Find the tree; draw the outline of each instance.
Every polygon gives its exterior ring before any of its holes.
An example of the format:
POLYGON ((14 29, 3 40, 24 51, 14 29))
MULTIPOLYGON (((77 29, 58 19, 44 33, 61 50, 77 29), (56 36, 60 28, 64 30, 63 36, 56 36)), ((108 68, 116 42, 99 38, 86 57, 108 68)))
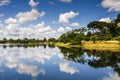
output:
POLYGON ((118 14, 116 19, 115 20, 116 25, 120 23, 120 14, 118 14))
POLYGON ((117 39, 119 42, 120 44, 120 36, 118 36, 117 39))
POLYGON ((92 43, 95 43, 97 39, 97 35, 94 35, 89 38, 94 42, 92 43))
POLYGON ((81 44, 81 43, 84 38, 84 36, 80 34, 78 36, 77 34, 74 38, 74 42, 81 44))
POLYGON ((5 37, 2 41, 2 43, 7 43, 8 42, 6 38, 5 37))
POLYGON ((66 43, 69 42, 73 44, 80 43, 82 43, 80 42, 84 39, 86 30, 85 28, 78 28, 80 29, 76 29, 63 34, 64 35, 60 35, 62 36, 58 39, 58 41, 66 43))
POLYGON ((44 37, 43 42, 47 42, 47 39, 45 38, 44 37))
POLYGON ((92 29, 93 30, 92 35, 97 35, 99 40, 109 40, 113 38, 114 37, 116 37, 120 35, 120 14, 118 14, 117 19, 114 20, 109 23, 104 22, 96 21, 91 22, 87 25, 88 29, 92 29))
POLYGON ((89 41, 90 40, 90 36, 93 34, 89 31, 85 37, 85 41, 89 41))
POLYGON ((58 41, 54 38, 51 38, 47 40, 50 42, 54 42, 58 41))

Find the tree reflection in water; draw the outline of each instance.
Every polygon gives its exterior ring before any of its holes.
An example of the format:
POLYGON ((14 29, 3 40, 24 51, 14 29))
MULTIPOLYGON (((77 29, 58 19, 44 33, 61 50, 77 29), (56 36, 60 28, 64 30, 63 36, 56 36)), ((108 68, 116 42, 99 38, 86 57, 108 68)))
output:
POLYGON ((32 47, 33 48, 41 46, 45 47, 44 48, 44 49, 48 46, 50 48, 54 48, 56 47, 52 44, 0 44, 0 46, 1 46, 5 49, 8 47, 12 48, 16 47, 20 48, 19 47, 29 48, 32 47))
POLYGON ((120 77, 120 52, 105 51, 90 50, 84 50, 81 48, 68 48, 60 47, 58 48, 62 51, 60 52, 63 53, 65 59, 76 62, 83 64, 87 64, 92 67, 96 68, 100 68, 111 67, 114 71, 118 73, 120 77))

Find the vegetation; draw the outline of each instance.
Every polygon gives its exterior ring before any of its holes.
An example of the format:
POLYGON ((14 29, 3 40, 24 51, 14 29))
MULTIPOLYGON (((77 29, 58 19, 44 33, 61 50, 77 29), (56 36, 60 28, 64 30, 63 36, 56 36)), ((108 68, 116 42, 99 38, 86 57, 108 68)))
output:
POLYGON ((82 45, 83 48, 89 50, 96 50, 109 51, 119 51, 120 53, 120 46, 118 41, 97 41, 94 43, 91 41, 87 42, 84 42, 82 45))
POLYGON ((84 40, 85 41, 93 41, 94 44, 96 41, 103 41, 114 40, 118 40, 120 43, 120 36, 119 38, 120 34, 120 14, 119 14, 116 19, 115 19, 108 23, 106 22, 95 21, 91 22, 87 25, 87 29, 83 28, 73 30, 66 33, 61 36, 58 40, 58 41, 66 43, 68 42, 73 43, 77 43, 77 44, 84 40))
POLYGON ((76 29, 68 32, 62 35, 58 40, 60 42, 66 43, 77 44, 81 44, 81 41, 84 40, 85 36, 85 33, 86 29, 84 28, 79 28, 81 29, 76 29))
POLYGON ((3 40, 0 40, 0 43, 4 44, 8 43, 9 44, 28 44, 26 45, 30 44, 28 45, 33 44, 31 45, 38 44, 47 44, 51 42, 55 42, 58 41, 54 38, 51 38, 47 40, 45 37, 43 40, 35 39, 30 39, 26 38, 22 39, 8 39, 4 38, 3 40))

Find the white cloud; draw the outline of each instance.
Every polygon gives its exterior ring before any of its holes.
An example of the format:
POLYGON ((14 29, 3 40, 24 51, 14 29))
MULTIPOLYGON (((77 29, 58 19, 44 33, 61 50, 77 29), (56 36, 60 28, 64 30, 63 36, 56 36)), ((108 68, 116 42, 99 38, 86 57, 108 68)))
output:
POLYGON ((70 24, 70 26, 76 27, 80 26, 79 23, 75 22, 75 23, 70 24))
MULTIPOLYGON (((32 24, 25 27, 22 27, 21 24, 26 23, 31 21, 36 20, 39 18, 44 16, 45 14, 45 12, 41 12, 41 13, 36 10, 37 9, 33 9, 30 11, 24 12, 20 12, 14 17, 16 18, 13 18, 11 17, 5 20, 4 19, 4 23, 7 23, 5 24, 4 25, 1 21, 0 24, 0 35, 1 33, 0 39, 6 38, 9 39, 16 39, 20 38, 18 39, 29 38, 42 39, 46 37, 47 38, 58 38, 64 33, 68 31, 73 30, 69 27, 61 27, 56 30, 53 29, 49 26, 45 26, 45 23, 43 22, 39 23, 35 25, 32 25, 32 24)), ((65 17, 65 18, 62 22, 62 20, 61 18, 59 22, 64 23, 68 23, 69 26, 69 19, 76 17, 79 13, 76 13, 72 11, 70 11, 70 12, 62 14, 61 13, 60 19, 61 17, 65 17), (64 20, 66 21, 68 22, 64 22, 64 20)), ((78 23, 72 23, 72 27, 74 25, 78 25, 78 23)), ((55 20, 54 22, 56 23, 55 20)))
POLYGON ((67 12, 59 15, 59 21, 57 22, 64 24, 69 24, 69 20, 79 15, 79 13, 76 13, 72 11, 68 12, 67 12))
POLYGON ((101 80, 120 80, 120 78, 118 74, 113 74, 109 73, 109 77, 106 77, 101 80))
POLYGON ((71 2, 71 0, 59 0, 62 2, 67 3, 71 2))
POLYGON ((9 18, 5 20, 5 23, 10 24, 17 24, 18 23, 17 19, 11 18, 9 18))
POLYGON ((104 8, 108 8, 109 13, 111 11, 120 11, 120 0, 103 0, 101 4, 104 8))
MULTIPOLYGON (((17 39, 20 38, 18 39, 28 38, 43 39, 44 37, 48 38, 52 38, 50 37, 54 38, 58 38, 64 33, 68 31, 73 30, 69 27, 64 27, 66 28, 61 27, 56 30, 53 29, 49 26, 45 26, 45 24, 46 23, 42 22, 40 23, 39 23, 35 25, 31 25, 27 27, 22 27, 18 24, 8 24, 7 26, 3 27, 4 26, 1 22, 0 35, 1 33, 0 39, 7 38, 7 39, 14 38, 12 39, 17 39)), ((12 23, 14 22, 10 22, 8 23, 12 23)))
POLYGON ((59 27, 58 30, 58 32, 64 32, 65 29, 63 27, 59 27))
POLYGON ((69 27, 64 28, 68 31, 71 31, 73 29, 69 27))
POLYGON ((15 62, 9 62, 11 63, 7 63, 6 66, 11 69, 17 67, 17 63, 15 62))
POLYGON ((31 7, 35 7, 40 3, 38 2, 34 2, 34 0, 30 0, 29 3, 29 4, 31 7))
POLYGON ((2 24, 0 20, 0 29, 4 28, 4 24, 3 23, 2 24))
POLYGON ((0 7, 6 5, 8 5, 10 2, 10 0, 0 0, 0 7))
POLYGON ((69 12, 67 12, 59 15, 59 19, 58 22, 53 21, 54 24, 59 23, 66 26, 76 27, 80 26, 79 23, 76 22, 70 23, 70 19, 74 18, 80 14, 72 11, 69 12))
POLYGON ((33 20, 37 20, 39 18, 44 16, 45 14, 45 12, 43 12, 39 13, 36 9, 32 9, 31 11, 24 12, 20 12, 15 16, 17 17, 19 22, 21 23, 25 23, 33 20))
POLYGON ((57 31, 57 32, 64 33, 71 30, 73 29, 69 27, 63 28, 64 27, 59 27, 57 31))
POLYGON ((102 18, 98 21, 103 22, 110 23, 111 21, 112 20, 108 17, 106 18, 102 18))
POLYGON ((79 72, 80 71, 75 68, 70 66, 68 62, 61 62, 63 63, 59 63, 60 71, 63 72, 69 73, 72 74, 79 72))

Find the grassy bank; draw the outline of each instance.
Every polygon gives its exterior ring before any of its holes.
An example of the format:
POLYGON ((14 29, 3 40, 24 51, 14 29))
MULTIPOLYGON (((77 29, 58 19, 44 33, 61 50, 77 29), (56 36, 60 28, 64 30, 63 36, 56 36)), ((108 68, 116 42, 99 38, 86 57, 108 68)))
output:
POLYGON ((81 45, 80 44, 72 45, 70 44, 72 43, 66 43, 58 42, 54 44, 56 45, 54 46, 64 47, 68 48, 75 47, 81 47, 81 45))
POLYGON ((75 45, 71 45, 71 43, 55 43, 56 46, 67 47, 67 48, 74 47, 83 47, 84 49, 91 50, 102 50, 115 51, 119 51, 120 53, 120 43, 117 41, 97 41, 94 43, 91 41, 87 42, 86 40, 84 43, 83 41, 81 46, 80 44, 75 45))
POLYGON ((120 51, 120 45, 118 41, 97 41, 96 43, 90 42, 84 42, 83 41, 82 46, 84 49, 93 50, 103 50, 116 51, 120 51))

